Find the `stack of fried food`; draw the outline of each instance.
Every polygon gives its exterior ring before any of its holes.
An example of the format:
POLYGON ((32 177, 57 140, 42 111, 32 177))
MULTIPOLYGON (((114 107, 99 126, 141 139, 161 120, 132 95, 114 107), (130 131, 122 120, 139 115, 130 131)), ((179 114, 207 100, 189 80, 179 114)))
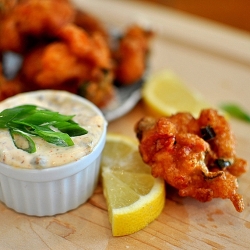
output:
POLYGON ((145 70, 146 58, 153 33, 137 25, 131 25, 127 29, 117 41, 116 46, 111 46, 111 37, 106 27, 90 14, 76 8, 67 0, 2 0, 0 7, 0 58, 3 58, 4 53, 11 51, 23 57, 23 62, 19 71, 15 78, 10 79, 6 79, 4 72, 4 65, 1 59, 0 68, 0 101, 17 93, 41 89, 60 89, 69 91, 73 93, 79 94, 90 100, 100 108, 105 107, 114 95, 114 83, 117 82, 121 85, 127 85, 132 84, 141 78, 145 70))
POLYGON ((184 197, 190 196, 202 202, 206 202, 215 198, 230 199, 238 212, 242 212, 244 208, 243 197, 237 193, 238 185, 237 178, 247 171, 247 162, 236 155, 235 148, 235 138, 228 122, 223 116, 213 109, 206 109, 201 111, 200 116, 196 119, 189 113, 178 113, 168 117, 153 118, 151 117, 145 117, 138 121, 135 127, 135 131, 140 143, 139 150, 144 161, 151 166, 153 176, 164 178, 168 184, 179 190, 179 195, 184 197))

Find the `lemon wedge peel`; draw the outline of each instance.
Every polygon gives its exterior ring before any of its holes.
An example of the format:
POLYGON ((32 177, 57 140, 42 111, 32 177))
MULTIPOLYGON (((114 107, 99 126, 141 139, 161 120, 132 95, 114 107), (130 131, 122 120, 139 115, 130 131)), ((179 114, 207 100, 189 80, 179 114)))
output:
MULTIPOLYGON (((133 157, 131 157, 126 164, 119 165, 118 159, 113 162, 114 165, 105 165, 108 161, 102 161, 102 176, 104 197, 106 198, 107 206, 108 206, 109 220, 111 224, 113 236, 120 236, 132 234, 144 228, 158 217, 161 213, 165 204, 165 184, 163 179, 153 177, 150 172, 150 167, 143 163, 142 160, 137 169, 133 173, 133 168, 129 164, 133 161, 133 157), (139 171, 141 166, 142 172, 139 171)), ((137 142, 131 138, 124 136, 111 134, 107 134, 107 144, 110 145, 109 142, 114 143, 114 148, 116 143, 123 144, 132 148, 130 153, 139 154, 138 149, 137 142)), ((130 158, 124 155, 125 159, 129 159, 130 158)), ((105 149, 103 158, 105 158, 105 149)), ((121 157, 120 161, 124 160, 121 157)))
POLYGON ((111 222, 112 226, 112 231, 114 236, 119 236, 131 234, 136 232, 144 228, 158 217, 161 213, 164 207, 165 203, 165 193, 162 188, 162 180, 156 179, 154 186, 152 190, 149 194, 145 196, 141 196, 139 200, 131 205, 123 208, 119 208, 113 209, 111 222), (136 224, 136 226, 131 227, 131 224, 136 224), (161 198, 164 197, 164 199, 161 198))
POLYGON ((202 109, 211 108, 211 105, 205 101, 203 96, 197 91, 192 90, 187 87, 178 77, 175 73, 170 70, 164 70, 151 75, 145 83, 142 89, 142 96, 145 106, 147 113, 154 116, 168 116, 174 114, 178 112, 189 112, 195 117, 197 117, 202 109))

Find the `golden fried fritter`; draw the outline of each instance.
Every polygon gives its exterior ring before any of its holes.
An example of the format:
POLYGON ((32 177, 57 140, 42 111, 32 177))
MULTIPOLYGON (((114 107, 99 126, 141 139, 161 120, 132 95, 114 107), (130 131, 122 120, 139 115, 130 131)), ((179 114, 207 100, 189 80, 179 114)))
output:
POLYGON ((57 37, 64 41, 68 46, 73 54, 80 59, 88 62, 97 67, 106 68, 111 68, 111 55, 109 47, 107 43, 99 33, 95 33, 91 35, 84 30, 73 24, 68 24, 59 29, 57 33, 57 37))
MULTIPOLYGON (((23 0, 22 1, 11 5, 10 11, 6 11, 1 21, 0 30, 0 52, 12 51, 23 55, 23 63, 21 69, 17 78, 22 80, 22 85, 19 86, 19 82, 15 80, 10 81, 3 78, 0 90, 2 98, 7 97, 11 94, 24 89, 28 91, 47 88, 67 90, 76 94, 80 93, 100 107, 104 107, 114 94, 113 75, 111 71, 112 63, 111 52, 107 40, 99 30, 88 32, 81 27, 76 25, 77 22, 83 24, 83 17, 78 10, 76 19, 76 11, 68 0, 23 0)), ((99 22, 95 19, 95 28, 99 22)), ((84 18, 88 17, 85 13, 84 18)), ((94 23, 94 17, 91 22, 94 23)))
POLYGON ((59 40, 36 48, 29 52, 24 59, 23 66, 21 72, 23 79, 30 87, 30 89, 42 89, 46 88, 61 89, 80 94, 91 101, 99 107, 105 106, 110 99, 114 96, 113 74, 108 74, 109 77, 106 77, 106 72, 110 72, 111 59, 108 47, 102 37, 97 34, 90 36, 83 30, 72 24, 68 24, 59 29, 57 35, 61 39, 59 40))
POLYGON ((87 65, 79 63, 78 59, 70 51, 69 47, 65 43, 61 42, 55 42, 45 46, 43 46, 33 50, 25 57, 22 69, 22 74, 26 82, 33 84, 41 88, 48 88, 57 87, 64 84, 66 82, 72 80, 76 80, 78 81, 87 74, 88 70, 87 65))
POLYGON ((75 11, 71 4, 66 1, 52 0, 26 0, 18 4, 1 20, 0 31, 0 51, 13 51, 18 53, 22 53, 26 51, 32 44, 29 40, 40 38, 49 37, 53 37, 55 32, 61 27, 68 23, 73 22, 75 15, 75 11))
POLYGON ((12 10, 17 3, 18 0, 0 0, 0 18, 7 14, 8 14, 8 12, 12 10))
MULTIPOLYGON (((12 82, 5 80, 3 81, 6 85, 1 87, 3 93, 6 93, 7 85, 13 89, 20 90, 24 89, 28 91, 47 88, 67 90, 76 94, 79 93, 101 108, 108 104, 115 93, 114 82, 115 75, 121 84, 131 84, 143 76, 145 65, 145 57, 149 48, 149 41, 152 33, 137 26, 133 26, 129 28, 124 38, 120 40, 120 45, 114 59, 113 48, 110 42, 109 32, 104 27, 100 21, 86 12, 75 9, 70 0, 10 0, 10 2, 4 5, 4 10, 0 14, 0 55, 10 51, 16 53, 23 58, 23 63, 17 77, 18 81, 12 82), (21 82, 21 88, 17 87, 21 82)), ((15 91, 9 91, 8 94, 15 93, 15 91)))
POLYGON ((139 140, 139 150, 144 162, 150 165, 152 169, 152 173, 154 177, 163 177, 167 183, 179 190, 179 196, 190 196, 200 201, 204 202, 209 201, 214 198, 230 199, 238 212, 243 211, 244 205, 242 196, 236 192, 238 186, 237 177, 248 170, 246 161, 237 157, 235 153, 235 140, 231 130, 229 124, 223 116, 219 115, 217 111, 212 109, 208 109, 202 111, 198 119, 193 118, 189 113, 181 113, 168 117, 162 117, 158 119, 147 117, 140 120, 135 127, 135 131, 139 140))
POLYGON ((151 31, 147 31, 137 25, 133 25, 127 29, 127 31, 120 41, 118 48, 115 52, 114 58, 116 62, 115 75, 116 80, 122 85, 129 85, 134 83, 142 77, 145 70, 147 61, 146 59, 149 49, 149 44, 153 34, 151 31))

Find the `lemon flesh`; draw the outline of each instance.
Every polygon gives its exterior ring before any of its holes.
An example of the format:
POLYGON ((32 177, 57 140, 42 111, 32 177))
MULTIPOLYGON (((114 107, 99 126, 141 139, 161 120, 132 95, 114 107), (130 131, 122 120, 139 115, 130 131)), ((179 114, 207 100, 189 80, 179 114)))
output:
POLYGON ((158 116, 168 116, 174 114, 178 112, 187 112, 191 113, 194 117, 198 117, 201 110, 207 108, 211 108, 211 107, 198 92, 189 89, 172 71, 168 70, 163 70, 152 75, 145 83, 142 90, 142 97, 144 101, 147 110, 151 115, 158 116))
POLYGON ((102 177, 104 194, 107 203, 110 223, 111 223, 113 236, 121 236, 134 233, 142 229, 158 217, 160 213, 161 213, 165 203, 165 185, 163 179, 153 177, 150 171, 150 167, 143 163, 137 148, 137 142, 127 137, 119 135, 114 135, 108 134, 106 144, 103 152, 102 163, 102 177))

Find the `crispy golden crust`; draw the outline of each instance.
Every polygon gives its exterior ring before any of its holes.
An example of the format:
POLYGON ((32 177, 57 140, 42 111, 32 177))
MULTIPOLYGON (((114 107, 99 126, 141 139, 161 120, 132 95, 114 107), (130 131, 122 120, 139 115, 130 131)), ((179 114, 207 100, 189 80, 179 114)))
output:
POLYGON ((11 10, 5 14, 1 22, 0 29, 0 52, 12 51, 22 55, 24 59, 23 64, 18 76, 22 83, 21 89, 16 81, 12 81, 2 80, 1 89, 2 99, 25 89, 29 90, 44 89, 49 88, 67 90, 77 94, 85 81, 89 83, 84 92, 86 98, 91 98, 91 101, 100 107, 106 104, 108 99, 112 97, 114 93, 112 74, 103 81, 103 71, 111 71, 112 61, 110 49, 106 39, 97 31, 90 34, 81 27, 76 25, 75 21, 76 11, 72 6, 69 1, 63 0, 24 0, 12 6, 11 10))
POLYGON ((236 192, 238 186, 237 177, 247 171, 247 165, 246 161, 237 157, 235 153, 235 140, 229 125, 225 118, 212 109, 208 109, 202 111, 198 119, 193 118, 189 113, 179 113, 170 117, 162 117, 158 119, 150 118, 144 118, 137 123, 135 127, 135 131, 140 142, 139 146, 139 150, 144 161, 151 166, 153 176, 158 177, 163 177, 167 183, 179 190, 179 195, 184 196, 190 196, 200 201, 204 202, 209 201, 214 198, 230 199, 234 205, 237 211, 241 212, 244 208, 243 197, 236 192), (210 125, 215 133, 215 137, 210 138, 206 141, 202 138, 201 129, 210 125), (217 164, 218 159, 226 162, 225 166, 221 167, 217 164))
POLYGON ((75 15, 75 11, 73 7, 67 1, 49 0, 27 0, 15 5, 10 12, 7 13, 1 22, 0 29, 0 51, 13 51, 19 53, 24 53, 32 44, 28 41, 34 39, 46 37, 53 37, 55 32, 61 27, 68 23, 73 22, 75 15))
POLYGON ((149 45, 153 34, 151 31, 147 31, 136 25, 133 25, 127 29, 127 31, 120 41, 118 48, 114 56, 116 62, 115 75, 116 79, 119 83, 123 85, 127 85, 132 84, 140 79, 144 72, 146 67, 146 59, 149 49, 149 45))
POLYGON ((4 16, 10 12, 14 7, 17 3, 19 1, 15 0, 0 0, 0 18, 4 16))
MULTIPOLYGON (((118 79, 121 84, 132 84, 137 80, 141 78, 145 69, 145 57, 149 47, 149 41, 152 34, 137 26, 129 27, 123 39, 118 42, 120 48, 114 53, 111 47, 108 33, 98 19, 83 11, 76 10, 68 0, 25 0, 17 1, 12 0, 9 4, 5 6, 6 11, 1 15, 0 30, 0 55, 8 50, 19 54, 24 58, 22 67, 17 77, 23 85, 22 88, 16 88, 16 91, 9 91, 7 96, 23 89, 27 91, 46 88, 67 90, 74 93, 80 93, 100 107, 105 107, 114 95, 114 78, 118 79), (106 72, 108 72, 108 77, 106 77, 106 72)), ((5 79, 6 86, 1 86, 6 94, 7 84, 11 87, 14 83, 10 83, 5 79)))

